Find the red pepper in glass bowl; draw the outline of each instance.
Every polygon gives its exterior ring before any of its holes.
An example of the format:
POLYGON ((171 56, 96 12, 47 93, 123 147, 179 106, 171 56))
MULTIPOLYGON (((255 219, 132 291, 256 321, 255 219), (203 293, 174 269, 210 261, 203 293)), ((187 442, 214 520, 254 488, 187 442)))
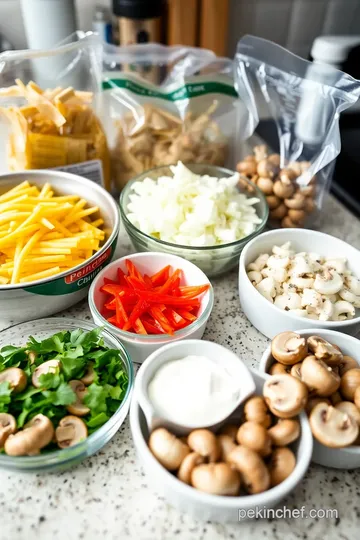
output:
POLYGON ((155 350, 170 342, 182 339, 199 339, 203 336, 207 321, 213 308, 214 294, 210 281, 202 271, 192 263, 178 256, 154 252, 146 252, 129 255, 114 261, 100 272, 94 280, 89 292, 89 305, 95 324, 104 327, 122 342, 134 362, 141 363, 155 350))

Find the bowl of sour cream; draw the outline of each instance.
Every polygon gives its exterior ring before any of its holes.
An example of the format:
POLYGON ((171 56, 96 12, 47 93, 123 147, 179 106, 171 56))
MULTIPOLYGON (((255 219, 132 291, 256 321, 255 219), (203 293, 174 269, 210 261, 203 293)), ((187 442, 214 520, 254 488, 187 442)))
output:
POLYGON ((255 383, 249 370, 240 358, 230 350, 216 343, 202 340, 184 340, 163 346, 148 357, 139 370, 135 385, 135 396, 145 416, 149 431, 161 426, 179 435, 185 435, 196 428, 218 429, 231 415, 255 390, 255 383))

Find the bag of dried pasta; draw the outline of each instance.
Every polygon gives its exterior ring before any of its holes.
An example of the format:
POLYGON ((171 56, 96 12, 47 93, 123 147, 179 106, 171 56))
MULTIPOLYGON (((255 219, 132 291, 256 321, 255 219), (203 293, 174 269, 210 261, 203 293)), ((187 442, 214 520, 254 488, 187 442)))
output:
POLYGON ((201 163, 232 167, 235 165, 235 151, 240 140, 247 138, 253 127, 247 109, 236 93, 233 81, 233 64, 230 59, 217 57, 213 52, 204 49, 183 47, 170 47, 154 44, 141 44, 124 47, 105 46, 103 53, 102 95, 104 108, 103 115, 111 151, 112 175, 116 188, 121 189, 128 180, 148 169, 181 161, 187 163, 201 163))
POLYGON ((99 83, 99 61, 101 49, 101 41, 93 34, 77 33, 52 49, 44 50, 11 51, 0 54, 0 116, 2 132, 7 128, 7 136, 3 137, 4 143, 0 149, 0 162, 7 165, 7 169, 12 171, 47 168, 59 168, 91 178, 110 189, 110 159, 106 136, 96 112, 99 83))

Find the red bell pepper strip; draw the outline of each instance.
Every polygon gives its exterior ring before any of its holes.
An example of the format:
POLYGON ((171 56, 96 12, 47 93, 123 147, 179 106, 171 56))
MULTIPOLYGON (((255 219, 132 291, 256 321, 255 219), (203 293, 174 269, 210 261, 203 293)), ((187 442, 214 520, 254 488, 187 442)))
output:
POLYGON ((159 286, 161 286, 168 280, 170 271, 170 265, 168 265, 155 274, 150 277, 152 284, 154 287, 159 286))
POLYGON ((111 300, 104 304, 104 307, 109 310, 111 311, 116 310, 116 302, 115 298, 112 298, 111 300))
POLYGON ((169 295, 159 294, 159 291, 154 291, 134 289, 132 292, 137 294, 138 296, 147 301, 153 303, 185 307, 197 306, 197 308, 200 304, 199 299, 191 299, 179 297, 173 297, 169 295))
POLYGON ((134 325, 144 312, 146 312, 149 307, 149 304, 145 301, 141 299, 140 299, 135 306, 132 311, 131 314, 128 319, 125 323, 123 327, 124 332, 125 331, 131 329, 129 328, 134 328, 134 325))
POLYGON ((146 285, 148 289, 153 289, 153 284, 150 277, 146 274, 144 274, 143 278, 146 285))
POLYGON ((119 267, 118 266, 117 272, 118 282, 120 285, 127 286, 127 284, 125 278, 125 274, 121 268, 119 267))
POLYGON ((128 317, 122 302, 120 296, 116 296, 115 298, 116 302, 116 320, 118 325, 122 327, 124 323, 128 321, 128 317))
POLYGON ((178 309, 178 314, 181 315, 182 318, 192 322, 196 320, 197 318, 197 317, 188 311, 184 310, 186 309, 178 309))
POLYGON ((174 310, 170 308, 167 308, 164 313, 164 315, 168 318, 169 322, 173 325, 174 328, 179 329, 187 325, 187 320, 182 317, 179 313, 174 310))
POLYGON ((192 298, 196 297, 205 292, 209 289, 209 285, 207 284, 208 285, 196 286, 187 286, 179 287, 180 292, 182 297, 192 298))
POLYGON ((181 278, 181 270, 177 269, 173 274, 158 290, 159 294, 164 294, 169 292, 174 287, 178 286, 178 284, 180 280, 178 282, 178 278, 181 278))
POLYGON ((142 276, 141 274, 135 265, 131 260, 127 259, 126 258, 125 263, 130 277, 135 277, 141 280, 142 280, 142 276))
POLYGON ((161 329, 160 329, 154 324, 151 323, 144 319, 142 319, 142 323, 148 334, 153 334, 157 335, 159 334, 163 334, 164 332, 161 327, 161 329))
POLYGON ((114 285, 118 284, 118 282, 106 277, 104 277, 104 283, 105 285, 110 284, 114 284, 114 285))
POLYGON ((140 334, 147 335, 147 332, 140 318, 139 318, 135 321, 134 325, 134 329, 137 334, 140 334))
POLYGON ((150 308, 150 312, 153 317, 154 317, 154 320, 158 322, 165 332, 171 335, 172 335, 174 334, 174 330, 170 323, 161 310, 157 307, 154 306, 150 308))

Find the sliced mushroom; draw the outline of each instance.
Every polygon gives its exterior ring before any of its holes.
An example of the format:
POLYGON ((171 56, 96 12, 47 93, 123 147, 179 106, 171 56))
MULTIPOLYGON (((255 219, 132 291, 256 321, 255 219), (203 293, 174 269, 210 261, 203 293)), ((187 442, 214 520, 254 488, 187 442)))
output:
POLYGON ((288 374, 290 366, 288 367, 283 364, 279 363, 280 362, 276 362, 270 367, 269 372, 270 375, 284 374, 288 374))
POLYGON ((4 370, 5 371, 0 372, 0 383, 4 382, 8 382, 14 393, 21 393, 25 388, 27 384, 27 377, 25 372, 21 369, 16 367, 12 367, 4 370))
POLYGON ((262 396, 255 396, 246 401, 244 408, 244 416, 247 421, 255 422, 267 428, 271 425, 271 417, 268 410, 265 400, 262 396))
POLYGON ((343 285, 343 280, 341 276, 336 272, 325 269, 322 274, 318 273, 315 278, 314 288, 318 293, 328 295, 336 294, 342 289, 343 285))
POLYGON ((268 430, 268 433, 271 439, 272 443, 276 446, 286 446, 290 444, 296 440, 300 434, 300 422, 296 419, 279 419, 277 423, 268 430))
POLYGON ((192 486, 201 491, 215 495, 234 496, 238 494, 240 489, 240 474, 227 463, 210 463, 208 464, 201 464, 194 468, 191 475, 191 482, 192 486))
POLYGON ((69 385, 76 395, 76 401, 72 404, 67 406, 66 409, 73 415, 80 416, 84 416, 90 412, 90 410, 87 406, 83 404, 83 400, 87 393, 87 389, 85 385, 79 380, 73 380, 69 381, 69 385))
POLYGON ((83 440, 87 438, 88 432, 87 427, 83 420, 77 416, 73 416, 69 415, 61 419, 57 428, 55 432, 56 441, 59 447, 63 449, 77 444, 83 440))
POLYGON ((94 368, 92 363, 89 363, 89 364, 83 377, 80 379, 82 383, 86 386, 88 386, 94 382, 95 378, 95 373, 94 368))
POLYGON ((311 354, 310 356, 306 357, 302 364, 301 372, 302 380, 305 383, 309 390, 314 391, 319 397, 327 397, 337 391, 340 385, 340 376, 329 366, 311 354))
POLYGON ((188 445, 191 449, 199 454, 204 457, 208 459, 209 462, 215 462, 219 459, 220 453, 220 447, 217 440, 216 436, 210 431, 206 429, 196 429, 191 432, 188 436, 188 445))
POLYGON ((6 454, 13 456, 19 456, 34 455, 38 454, 41 449, 49 444, 53 439, 55 431, 51 420, 42 414, 38 414, 29 422, 25 425, 23 429, 14 434, 9 436, 5 442, 4 447, 6 454))
POLYGON ((345 355, 344 355, 342 360, 339 365, 339 373, 341 377, 348 371, 351 369, 358 368, 359 366, 358 362, 353 358, 349 356, 345 355))
POLYGON ((306 411, 307 415, 310 415, 311 412, 314 407, 320 403, 325 403, 330 406, 331 404, 330 400, 328 398, 314 397, 310 397, 308 400, 306 407, 306 411))
POLYGON ((269 408, 274 415, 281 418, 289 418, 297 415, 303 410, 306 404, 308 395, 308 391, 306 387, 302 382, 288 374, 273 376, 265 382, 263 389, 263 394, 266 402, 269 408))
POLYGON ((191 485, 191 475, 194 468, 200 464, 204 463, 204 458, 195 452, 191 452, 184 458, 181 464, 177 474, 178 479, 187 484, 191 485))
POLYGON ((253 494, 260 493, 267 490, 270 485, 270 477, 269 472, 263 460, 258 453, 244 446, 238 446, 228 455, 228 462, 232 464, 240 473, 242 482, 248 493, 253 494))
POLYGON ((1 450, 4 446, 5 442, 8 437, 16 432, 17 426, 15 417, 10 414, 6 413, 0 413, 0 448, 1 450))
POLYGON ((306 340, 298 334, 293 332, 283 332, 274 337, 271 344, 271 351, 274 358, 279 362, 285 365, 292 365, 302 361, 307 355, 307 347, 306 340))
POLYGON ((301 370, 302 362, 300 362, 298 363, 293 365, 291 369, 290 374, 294 377, 300 380, 301 380, 301 370))
POLYGON ((236 446, 236 445, 234 441, 231 436, 224 434, 220 434, 217 438, 218 443, 220 448, 220 461, 227 461, 227 458, 230 453, 236 446))
POLYGON ((338 402, 335 406, 336 409, 339 410, 344 413, 347 414, 353 418, 360 427, 360 411, 357 406, 353 403, 349 401, 340 401, 342 402, 338 402))
POLYGON ((56 373, 60 368, 61 364, 59 360, 54 359, 45 362, 39 365, 34 371, 32 375, 32 383, 36 388, 40 388, 41 386, 40 382, 39 381, 40 376, 43 375, 50 373, 56 373))
POLYGON ((318 336, 310 336, 307 341, 309 349, 317 358, 323 360, 327 364, 331 366, 336 366, 340 364, 343 359, 343 355, 339 349, 324 339, 318 336))
POLYGON ((345 372, 343 376, 341 377, 340 390, 341 393, 344 398, 349 401, 354 401, 355 391, 360 385, 360 368, 354 368, 356 369, 351 369, 345 372))
POLYGON ((314 407, 309 418, 311 428, 313 435, 318 441, 326 446, 333 448, 342 448, 350 445, 357 439, 359 432, 359 427, 355 420, 346 413, 344 413, 337 409, 324 403, 320 403, 314 407))
POLYGON ((292 473, 295 468, 296 464, 296 459, 294 454, 289 448, 285 447, 281 447, 274 450, 271 456, 269 467, 271 483, 271 487, 277 486, 285 480, 292 473))
POLYGON ((234 441, 236 440, 237 430, 238 432, 238 427, 234 424, 226 424, 221 428, 219 433, 223 435, 227 435, 228 436, 234 441))
POLYGON ((185 458, 190 452, 190 448, 174 435, 164 428, 158 428, 151 433, 149 440, 149 447, 151 451, 156 458, 167 470, 174 471, 178 469, 185 458))

